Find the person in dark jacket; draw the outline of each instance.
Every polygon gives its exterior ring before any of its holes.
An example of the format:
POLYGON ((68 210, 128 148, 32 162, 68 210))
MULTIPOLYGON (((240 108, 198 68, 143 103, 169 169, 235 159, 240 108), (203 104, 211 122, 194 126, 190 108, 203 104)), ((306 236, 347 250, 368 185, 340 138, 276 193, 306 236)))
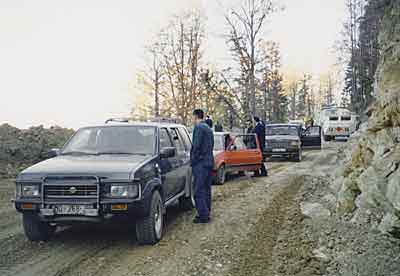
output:
MULTIPOLYGON (((264 154, 265 150, 265 126, 262 122, 259 117, 254 117, 255 125, 255 126, 252 132, 256 134, 259 142, 262 153, 264 154)), ((261 175, 263 176, 267 176, 267 171, 265 167, 264 162, 263 165, 261 167, 261 175)), ((260 172, 255 172, 255 176, 259 176, 260 172)))
POLYGON ((247 122, 247 125, 246 134, 250 134, 253 133, 254 127, 253 122, 250 118, 247 122))
POLYGON ((209 117, 211 116, 207 116, 205 122, 211 129, 213 126, 213 122, 211 118, 209 117))
POLYGON ((204 120, 204 112, 200 109, 193 110, 194 131, 193 129, 192 147, 190 157, 190 161, 192 169, 192 173, 194 178, 194 196, 196 205, 197 213, 198 214, 193 221, 195 223, 207 223, 210 221, 211 201, 212 172, 214 165, 213 149, 214 145, 214 138, 212 130, 206 123, 204 120))
POLYGON ((215 132, 223 132, 223 128, 222 124, 218 121, 217 121, 214 128, 215 132))

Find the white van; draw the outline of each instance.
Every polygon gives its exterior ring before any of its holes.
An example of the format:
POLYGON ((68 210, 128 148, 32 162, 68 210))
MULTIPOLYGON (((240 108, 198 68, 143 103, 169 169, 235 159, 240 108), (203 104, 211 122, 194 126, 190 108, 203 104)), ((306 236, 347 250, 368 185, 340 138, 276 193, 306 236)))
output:
POLYGON ((345 139, 349 138, 352 133, 356 131, 358 119, 358 116, 353 113, 347 109, 344 108, 332 107, 322 109, 318 119, 318 123, 322 126, 323 135, 325 141, 329 141, 335 139, 345 138, 345 139))

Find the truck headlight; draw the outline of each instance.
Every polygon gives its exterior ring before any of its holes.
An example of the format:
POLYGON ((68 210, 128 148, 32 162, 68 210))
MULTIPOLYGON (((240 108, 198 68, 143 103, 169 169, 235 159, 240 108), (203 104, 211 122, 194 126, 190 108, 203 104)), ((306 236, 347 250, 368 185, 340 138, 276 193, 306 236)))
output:
POLYGON ((33 185, 22 185, 21 190, 21 195, 24 197, 36 197, 40 196, 40 192, 39 185, 31 184, 33 185))
POLYGON ((138 185, 111 185, 110 190, 110 196, 113 197, 137 197, 139 192, 138 185))

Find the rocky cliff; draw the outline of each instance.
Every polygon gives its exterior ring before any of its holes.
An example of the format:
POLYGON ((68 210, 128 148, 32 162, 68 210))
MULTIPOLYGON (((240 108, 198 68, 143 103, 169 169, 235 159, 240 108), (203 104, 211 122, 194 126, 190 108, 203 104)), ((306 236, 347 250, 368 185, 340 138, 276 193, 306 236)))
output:
POLYGON ((352 214, 355 220, 361 217, 369 220, 373 218, 379 228, 383 231, 399 235, 400 231, 400 1, 379 0, 385 10, 379 38, 381 50, 381 59, 376 74, 375 90, 377 98, 375 103, 368 112, 369 120, 364 126, 362 132, 354 137, 347 148, 343 149, 344 162, 337 172, 335 186, 338 191, 338 211, 344 214, 352 214))

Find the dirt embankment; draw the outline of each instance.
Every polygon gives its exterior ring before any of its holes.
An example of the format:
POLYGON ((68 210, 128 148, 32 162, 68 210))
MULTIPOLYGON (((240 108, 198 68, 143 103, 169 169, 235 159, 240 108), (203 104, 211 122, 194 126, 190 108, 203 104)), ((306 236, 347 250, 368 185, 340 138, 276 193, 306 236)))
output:
POLYGON ((0 178, 7 178, 14 177, 23 169, 46 158, 48 151, 54 148, 60 148, 73 133, 73 130, 59 127, 43 128, 45 127, 40 126, 22 130, 11 126, 7 124, 0 125, 0 178))

